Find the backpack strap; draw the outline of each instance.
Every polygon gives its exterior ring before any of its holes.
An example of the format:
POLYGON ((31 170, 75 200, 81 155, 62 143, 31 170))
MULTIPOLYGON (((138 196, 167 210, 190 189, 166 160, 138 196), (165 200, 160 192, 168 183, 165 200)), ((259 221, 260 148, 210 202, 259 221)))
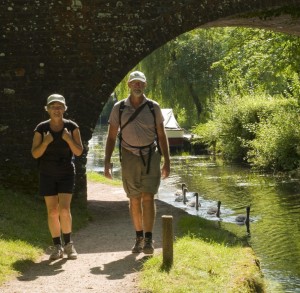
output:
POLYGON ((119 118, 120 130, 118 135, 119 141, 119 159, 121 163, 122 159, 122 155, 121 148, 122 136, 121 132, 122 128, 121 123, 121 117, 123 113, 125 106, 125 100, 122 100, 120 104, 119 111, 119 118))
POLYGON ((123 100, 120 102, 119 115, 119 119, 120 129, 121 127, 121 117, 123 113, 125 106, 125 100, 123 100))
POLYGON ((125 106, 125 100, 121 101, 119 111, 119 117, 120 131, 118 136, 119 138, 119 153, 120 163, 122 159, 122 150, 121 146, 122 138, 122 131, 128 124, 134 120, 146 105, 146 103, 145 103, 137 109, 135 111, 129 118, 125 124, 123 125, 121 125, 121 117, 123 113, 125 106))
MULTIPOLYGON (((120 131, 122 131, 128 124, 134 120, 146 105, 146 103, 143 104, 143 105, 136 109, 134 113, 130 116, 126 123, 122 126, 121 125, 121 119, 120 122, 120 131)), ((124 108, 123 109, 124 111, 124 108)))
MULTIPOLYGON (((121 117, 123 113, 125 106, 125 100, 122 100, 120 104, 119 113, 119 117, 120 131, 118 136, 119 138, 119 153, 120 163, 122 160, 122 149, 121 145, 122 139, 122 131, 128 124, 134 120, 146 105, 147 104, 151 113, 152 113, 154 119, 154 123, 156 135, 157 147, 160 154, 162 154, 161 152, 157 131, 156 117, 154 107, 154 105, 152 101, 148 100, 134 112, 123 126, 121 124, 121 117)), ((142 149, 149 147, 149 153, 147 170, 147 174, 149 173, 150 167, 151 155, 152 151, 151 147, 153 143, 149 145, 140 147, 131 146, 131 147, 138 148, 141 156, 142 162, 143 160, 144 165, 146 165, 146 163, 142 154, 142 149)))
POLYGON ((156 117, 154 107, 153 101, 148 100, 147 103, 150 110, 154 118, 154 123, 156 135, 157 147, 160 154, 162 155, 161 149, 160 148, 158 135, 157 130, 156 117))

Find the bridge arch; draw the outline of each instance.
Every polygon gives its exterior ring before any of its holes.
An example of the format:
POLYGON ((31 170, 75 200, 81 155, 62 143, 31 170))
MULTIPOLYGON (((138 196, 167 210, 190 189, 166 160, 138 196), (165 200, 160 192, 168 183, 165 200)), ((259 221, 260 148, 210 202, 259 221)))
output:
MULTIPOLYGON (((1 0, 0 5, 0 110, 0 181, 2 185, 34 189, 37 176, 36 164, 30 154, 33 131, 36 124, 47 117, 43 110, 46 97, 55 91, 65 95, 69 107, 67 116, 79 123, 84 144, 86 149, 103 106, 116 86, 131 69, 145 57, 159 47, 181 34, 199 27, 218 26, 243 26, 265 28, 300 36, 300 0, 216 0, 210 1, 188 0, 144 0, 140 1, 128 0, 119 1, 115 0, 106 1, 96 0, 55 1, 37 0, 33 1, 1 0)), ((79 198, 86 199, 85 154, 76 163, 78 168, 76 193, 79 198)))

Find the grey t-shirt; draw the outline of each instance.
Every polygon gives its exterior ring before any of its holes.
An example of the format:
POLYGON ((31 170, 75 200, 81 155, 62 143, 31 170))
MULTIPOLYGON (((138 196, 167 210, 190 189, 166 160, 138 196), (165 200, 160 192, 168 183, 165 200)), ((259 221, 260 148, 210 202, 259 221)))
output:
MULTIPOLYGON (((130 146, 140 147, 152 144, 156 139, 156 135, 154 119, 153 115, 150 110, 150 108, 146 105, 134 120, 127 125, 122 131, 122 147, 128 150, 137 155, 139 155, 139 149, 130 146)), ((127 122, 130 117, 136 110, 131 104, 129 97, 125 99, 125 106, 121 118, 121 125, 123 125, 127 122)), ((109 118, 109 123, 113 126, 117 127, 120 126, 119 117, 119 112, 121 100, 114 105, 109 118)), ((162 124, 164 120, 159 104, 156 102, 151 100, 153 104, 156 120, 156 125, 162 124)), ((148 99, 145 96, 141 105, 147 102, 148 99)), ((141 151, 145 154, 150 150, 146 148, 141 151)))

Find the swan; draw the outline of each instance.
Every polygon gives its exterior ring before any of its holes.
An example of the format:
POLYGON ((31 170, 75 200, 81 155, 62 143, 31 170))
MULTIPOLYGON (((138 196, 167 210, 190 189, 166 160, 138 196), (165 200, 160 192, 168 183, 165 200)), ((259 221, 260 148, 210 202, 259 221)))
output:
POLYGON ((250 206, 247 206, 246 209, 246 215, 242 214, 236 216, 235 221, 240 224, 242 224, 249 223, 250 219, 250 206))
MULTIPOLYGON (((194 201, 190 202, 189 201, 188 206, 192 207, 195 207, 196 206, 196 202, 194 201)), ((198 207, 201 207, 201 205, 202 204, 198 203, 198 207)))
POLYGON ((184 204, 188 201, 186 197, 186 194, 188 190, 187 188, 183 188, 183 194, 176 197, 175 201, 178 202, 179 202, 183 201, 184 203, 184 204))
POLYGON ((207 214, 212 215, 217 215, 215 216, 219 217, 221 213, 220 210, 221 205, 221 201, 218 201, 217 207, 211 207, 207 210, 207 214))
MULTIPOLYGON (((188 204, 188 206, 192 207, 196 207, 196 200, 192 200, 194 201, 190 201, 188 204)), ((193 196, 195 197, 198 196, 197 192, 196 194, 195 192, 193 196)), ((199 201, 198 202, 198 207, 201 207, 201 205, 199 201)))
POLYGON ((183 183, 181 185, 181 190, 179 190, 175 191, 174 195, 177 196, 182 196, 183 192, 183 189, 188 187, 185 185, 187 184, 183 183))

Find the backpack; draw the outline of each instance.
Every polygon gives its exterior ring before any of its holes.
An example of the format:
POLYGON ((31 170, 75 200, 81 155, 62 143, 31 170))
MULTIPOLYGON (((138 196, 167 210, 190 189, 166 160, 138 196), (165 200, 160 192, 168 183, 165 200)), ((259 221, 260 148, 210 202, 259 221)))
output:
MULTIPOLYGON (((154 124, 155 128, 156 136, 157 147, 160 154, 161 154, 161 152, 159 144, 158 136, 157 132, 156 117, 154 109, 154 106, 152 101, 148 100, 141 106, 132 114, 124 125, 121 125, 121 117, 123 113, 125 106, 125 100, 120 101, 119 115, 120 131, 118 135, 119 139, 119 153, 120 163, 122 160, 121 144, 122 140, 122 131, 128 124, 134 120, 146 105, 148 105, 149 109, 151 112, 153 116, 154 120, 154 124)), ((150 144, 145 146, 138 147, 130 145, 129 146, 134 148, 138 148, 140 153, 141 158, 143 162, 144 166, 146 166, 146 163, 142 153, 142 149, 149 148, 149 153, 147 170, 147 174, 149 174, 152 149, 151 148, 154 143, 154 142, 150 144)))

